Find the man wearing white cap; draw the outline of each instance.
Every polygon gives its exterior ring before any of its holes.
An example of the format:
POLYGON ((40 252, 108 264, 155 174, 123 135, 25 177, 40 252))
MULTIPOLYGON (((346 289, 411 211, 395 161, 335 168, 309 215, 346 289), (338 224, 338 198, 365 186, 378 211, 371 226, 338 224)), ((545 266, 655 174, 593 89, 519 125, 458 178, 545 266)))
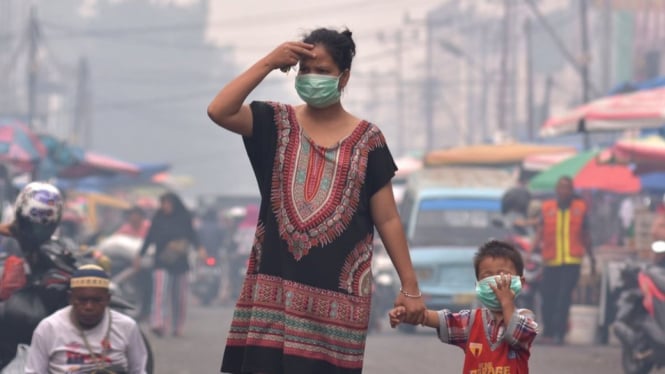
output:
POLYGON ((83 265, 72 275, 71 282, 70 306, 63 308, 40 322, 33 335, 25 370, 26 374, 65 373, 69 374, 84 373, 117 373, 142 374, 146 372, 147 352, 136 322, 129 317, 108 308, 110 299, 108 274, 98 265, 83 265))

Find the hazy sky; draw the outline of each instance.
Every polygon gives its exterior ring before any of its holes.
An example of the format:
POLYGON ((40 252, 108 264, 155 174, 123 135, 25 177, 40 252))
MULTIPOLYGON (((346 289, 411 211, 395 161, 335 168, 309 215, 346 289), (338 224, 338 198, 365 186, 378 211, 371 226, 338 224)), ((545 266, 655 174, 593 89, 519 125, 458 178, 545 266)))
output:
MULTIPOLYGON (((406 13, 411 20, 409 29, 420 32, 419 39, 424 40, 422 21, 427 11, 444 2, 435 0, 357 0, 325 1, 321 0, 299 1, 290 0, 284 1, 258 0, 229 1, 213 0, 210 18, 209 40, 219 45, 231 46, 235 49, 234 60, 243 70, 268 53, 284 41, 298 39, 306 32, 318 27, 348 28, 353 32, 357 53, 352 70, 351 80, 343 98, 346 107, 361 117, 367 116, 362 112, 357 112, 353 105, 358 97, 367 94, 363 88, 353 88, 367 82, 367 75, 374 71, 389 71, 395 68, 394 42, 389 41, 396 30, 404 25, 406 13), (380 37, 381 32, 387 35, 383 42, 380 37)), ((240 145, 240 140, 219 132, 220 148, 228 161, 234 154, 243 157, 225 165, 234 169, 234 183, 223 185, 219 188, 237 192, 257 191, 251 170, 240 145)), ((291 97, 255 97, 259 99, 266 99, 296 103, 300 102, 293 88, 294 74, 285 75, 274 71, 269 78, 283 81, 284 92, 291 97)), ((410 47, 404 57, 404 76, 419 74, 416 69, 412 69, 412 64, 421 63, 425 48, 418 48, 423 42, 413 42, 417 47, 410 47)), ((389 144, 395 141, 387 134, 389 144)))
MULTIPOLYGON (((220 45, 230 45, 236 47, 235 60, 244 69, 285 41, 301 38, 304 33, 318 27, 348 28, 352 31, 357 48, 357 55, 354 61, 350 89, 353 90, 353 74, 362 75, 376 69, 386 70, 394 68, 394 60, 390 52, 394 47, 394 43, 389 39, 396 29, 405 25, 405 18, 407 14, 414 32, 419 29, 422 35, 422 21, 427 11, 444 2, 435 0, 350 0, 334 1, 312 0, 304 2, 291 0, 281 1, 258 0, 230 1, 213 0, 211 5, 209 39, 220 45), (385 41, 380 41, 380 33, 387 34, 385 41)), ((353 91, 346 94, 353 97, 353 91)), ((291 90, 295 101, 295 92, 291 90)), ((290 83, 288 77, 285 82, 290 83)))
MULTIPOLYGON (((152 101, 152 96, 186 94, 196 91, 205 91, 205 95, 165 105, 141 108, 134 107, 104 112, 102 106, 97 106, 93 146, 94 150, 131 161, 162 161, 171 163, 175 174, 191 175, 197 184, 184 193, 245 194, 259 194, 240 137, 214 127, 205 114, 205 109, 217 90, 229 79, 221 77, 219 82, 194 80, 188 81, 183 77, 206 64, 188 63, 185 49, 181 61, 163 61, 170 74, 159 73, 161 65, 152 67, 152 71, 134 74, 134 70, 146 67, 144 61, 132 61, 132 56, 126 56, 113 65, 121 50, 126 39, 88 39, 108 47, 107 51, 93 59, 93 72, 104 77, 94 82, 96 104, 120 100, 152 101), (165 89, 150 93, 151 97, 136 88, 138 82, 152 78, 165 89), (109 72, 124 79, 108 80, 109 72), (181 86, 174 86, 168 82, 186 82, 181 86), (154 145, 146 147, 146 139, 153 141, 154 145), (159 122, 170 123, 166 129, 159 122), (182 77, 178 75, 179 68, 183 70, 182 77), (138 81, 130 77, 138 74, 138 81), (135 136, 126 136, 139 130, 135 136), (193 104, 197 110, 190 110, 193 104)), ((370 73, 395 70, 394 36, 396 31, 405 25, 407 14, 410 21, 407 28, 413 32, 405 46, 403 74, 405 78, 419 74, 423 70, 414 68, 423 61, 424 21, 425 13, 441 4, 446 0, 341 0, 337 1, 211 0, 207 38, 210 43, 233 48, 232 59, 238 69, 244 70, 284 41, 298 39, 305 33, 317 27, 350 28, 357 46, 350 84, 343 97, 344 105, 355 114, 371 121, 377 121, 362 105, 367 102, 367 84, 370 73)), ((78 7, 78 15, 90 20, 90 28, 147 28, 186 22, 186 15, 179 20, 176 12, 154 14, 170 14, 171 19, 146 19, 137 25, 136 18, 127 17, 126 23, 104 3, 129 3, 133 0, 73 0, 78 7), (111 24, 97 23, 95 17, 104 15, 103 8, 110 13, 111 24)), ((300 103, 293 87, 295 73, 286 75, 277 71, 270 75, 268 87, 249 98, 300 103)), ((65 59, 87 53, 83 40, 54 37, 53 49, 65 59)), ((199 7, 205 0, 147 0, 155 4, 184 7, 199 7)), ((35 0, 51 11, 41 13, 47 21, 57 24, 62 22, 51 0, 35 0)), ((137 41, 168 40, 171 34, 137 36, 137 41)), ((379 120, 377 124, 384 129, 389 144, 395 141, 388 125, 379 120)), ((50 37, 55 31, 48 29, 50 37)))

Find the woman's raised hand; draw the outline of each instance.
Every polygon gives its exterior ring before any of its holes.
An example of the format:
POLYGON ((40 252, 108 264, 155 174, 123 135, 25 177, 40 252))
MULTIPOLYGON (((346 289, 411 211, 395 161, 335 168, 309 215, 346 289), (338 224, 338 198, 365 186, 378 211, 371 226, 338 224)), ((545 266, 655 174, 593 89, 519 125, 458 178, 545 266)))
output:
POLYGON ((296 65, 302 58, 313 58, 316 56, 312 51, 314 45, 296 41, 291 42, 285 42, 279 46, 266 56, 264 57, 264 61, 273 69, 279 69, 285 71, 292 66, 296 65))

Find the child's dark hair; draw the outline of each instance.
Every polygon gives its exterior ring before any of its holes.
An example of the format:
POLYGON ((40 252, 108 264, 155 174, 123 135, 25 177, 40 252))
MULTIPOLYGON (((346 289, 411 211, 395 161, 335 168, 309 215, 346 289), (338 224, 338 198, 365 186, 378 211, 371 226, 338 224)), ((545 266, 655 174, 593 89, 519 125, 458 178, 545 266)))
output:
POLYGON ((524 264, 521 253, 516 250, 514 246, 507 242, 496 240, 490 240, 481 246, 474 257, 474 265, 476 277, 478 280, 479 266, 480 262, 487 257, 507 259, 513 263, 518 276, 523 276, 524 264))
POLYGON ((352 37, 352 32, 347 29, 341 32, 335 30, 324 28, 318 28, 303 38, 303 42, 314 45, 319 44, 323 46, 330 55, 341 72, 351 68, 352 61, 356 52, 356 47, 352 37))

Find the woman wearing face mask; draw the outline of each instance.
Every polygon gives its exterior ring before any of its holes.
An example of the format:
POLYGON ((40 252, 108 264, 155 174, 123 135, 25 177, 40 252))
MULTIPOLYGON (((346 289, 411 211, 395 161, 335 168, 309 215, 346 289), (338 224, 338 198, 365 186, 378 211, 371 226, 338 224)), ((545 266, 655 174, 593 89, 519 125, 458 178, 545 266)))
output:
POLYGON ((376 126, 353 115, 343 108, 340 97, 350 78, 351 63, 355 53, 355 46, 349 30, 316 29, 299 42, 285 42, 224 87, 208 107, 208 114, 215 123, 242 136, 262 197, 258 223, 246 278, 236 308, 222 363, 222 372, 241 373, 361 373, 366 333, 368 328, 372 278, 370 269, 374 227, 378 231, 400 276, 402 289, 395 303, 404 306, 407 320, 416 323, 423 322, 424 306, 410 259, 404 233, 397 212, 390 182, 396 168, 383 136, 376 126), (273 69, 285 70, 297 64, 300 68, 294 86, 304 105, 294 106, 271 102, 253 102, 249 105, 243 104, 249 94, 273 69))

